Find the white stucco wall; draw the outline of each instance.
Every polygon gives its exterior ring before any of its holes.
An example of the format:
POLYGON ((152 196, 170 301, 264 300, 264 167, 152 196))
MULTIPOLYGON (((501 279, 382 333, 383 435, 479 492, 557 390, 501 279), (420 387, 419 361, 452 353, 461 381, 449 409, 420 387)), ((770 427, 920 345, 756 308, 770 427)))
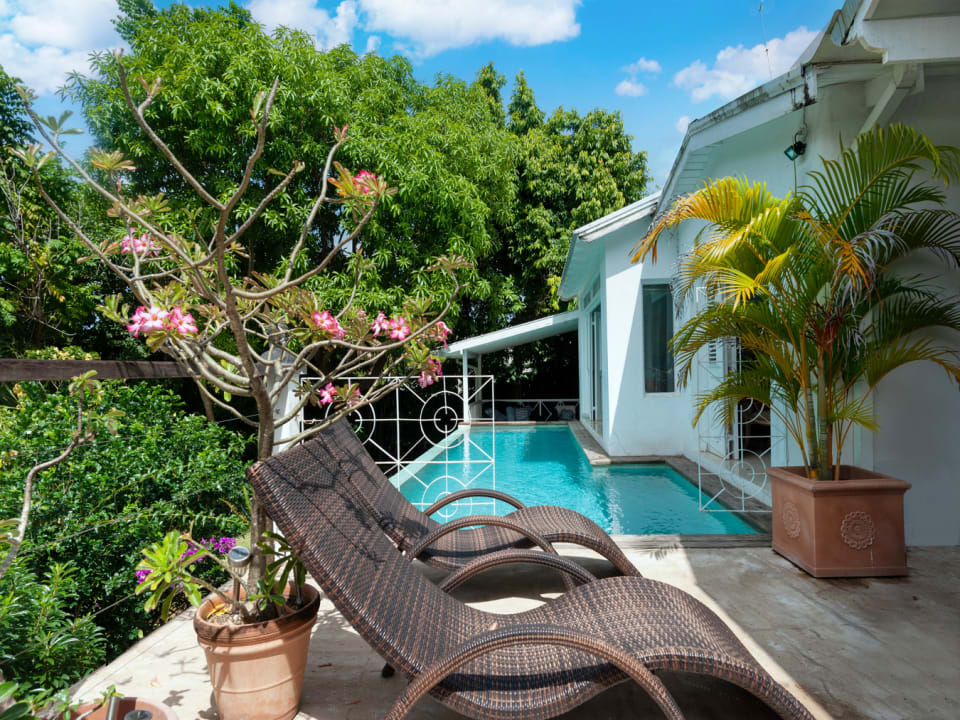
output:
POLYGON ((614 232, 604 239, 605 304, 606 308, 605 325, 607 354, 608 426, 605 438, 605 448, 612 455, 674 455, 682 452, 689 423, 686 410, 687 405, 681 393, 649 393, 645 391, 643 360, 642 287, 644 283, 670 281, 675 263, 672 247, 659 254, 657 263, 630 264, 630 250, 646 231, 650 218, 645 218, 614 232))
MULTIPOLYGON (((872 443, 874 469, 910 481, 914 486, 905 495, 906 541, 915 545, 960 545, 960 391, 941 369, 929 363, 919 363, 900 369, 881 382, 876 391, 875 405, 880 421, 880 429, 872 443)), ((960 147, 960 77, 955 73, 947 76, 926 75, 924 92, 906 98, 891 120, 914 125, 937 143, 960 147)), ((943 270, 939 263, 923 263, 916 261, 900 269, 906 274, 938 272, 934 282, 946 292, 960 293, 960 270, 943 270)), ((955 184, 947 190, 949 208, 960 212, 960 188, 955 184)), ((960 339, 951 339, 960 347, 960 339)))
MULTIPOLYGON (((602 263, 595 261, 597 271, 602 269, 606 368, 602 445, 612 455, 683 454, 696 458, 702 435, 691 424, 696 386, 670 394, 649 394, 644 391, 641 284, 671 277, 677 254, 691 248, 698 227, 691 223, 683 224, 675 237, 660 242, 658 263, 629 264, 629 251, 650 224, 646 217, 595 241, 603 243, 602 263)), ((914 485, 905 498, 906 534, 909 545, 960 545, 960 522, 957 514, 960 498, 960 393, 941 370, 928 363, 900 369, 879 385, 874 399, 881 426, 880 433, 859 432, 850 442, 844 460, 907 480, 914 485)), ((820 88, 817 103, 714 145, 702 175, 703 179, 732 175, 764 180, 773 194, 781 196, 794 190, 794 166, 782 155, 802 121, 807 124, 808 151, 796 164, 800 184, 806 171, 819 166, 819 156, 837 157, 841 139, 847 142, 856 135, 870 111, 868 87, 860 81, 820 88)), ((938 143, 960 145, 960 75, 928 71, 923 92, 906 97, 890 121, 911 123, 938 143)), ((586 314, 581 322, 581 388, 589 387, 589 329, 586 314)), ((774 444, 773 464, 794 464, 800 461, 795 445, 788 441, 774 444)), ((940 271, 938 281, 945 291, 960 291, 960 273, 940 271)), ((937 265, 916 261, 903 272, 931 272, 937 265)), ((960 189, 949 188, 949 207, 960 211, 960 189)), ((705 418, 704 436, 716 431, 705 418)))

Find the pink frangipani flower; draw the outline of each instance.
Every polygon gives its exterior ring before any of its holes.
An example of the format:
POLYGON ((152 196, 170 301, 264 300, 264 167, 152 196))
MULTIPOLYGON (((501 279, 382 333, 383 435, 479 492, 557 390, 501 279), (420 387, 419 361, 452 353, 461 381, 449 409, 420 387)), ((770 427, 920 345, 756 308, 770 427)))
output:
POLYGON ((199 332, 192 314, 188 313, 184 314, 180 306, 176 306, 171 310, 169 321, 169 328, 182 335, 199 332))
POLYGON ((325 405, 332 404, 334 401, 336 393, 336 389, 332 383, 329 383, 319 390, 320 405, 325 405))
POLYGON ((407 323, 404 317, 401 316, 396 318, 392 318, 389 322, 390 334, 390 338, 393 339, 403 341, 411 333, 411 329, 407 323))
POLYGON ((432 384, 440 377, 442 377, 442 370, 441 363, 437 360, 433 358, 428 358, 426 367, 421 372, 418 378, 419 385, 424 388, 432 384))
POLYGON ((451 330, 442 320, 437 322, 434 328, 434 336, 443 343, 443 347, 447 347, 447 339, 451 332, 451 330))
POLYGON ((337 339, 341 339, 345 336, 345 332, 336 318, 327 311, 314 312, 311 317, 315 325, 332 337, 337 339))
POLYGON ((146 307, 142 305, 135 310, 126 329, 137 338, 141 332, 147 334, 165 331, 174 331, 181 335, 197 333, 198 329, 192 314, 183 312, 181 306, 176 306, 169 312, 157 306, 146 307))
POLYGON ((389 322, 384 313, 380 311, 371 324, 374 337, 378 336, 381 332, 385 332, 389 330, 389 322))
POLYGON ((135 253, 140 256, 144 256, 152 254, 156 255, 160 253, 160 249, 148 233, 144 233, 139 236, 135 235, 135 231, 130 227, 128 235, 123 238, 121 242, 121 253, 135 253))
POLYGON ((360 170, 355 176, 358 191, 363 194, 369 194, 374 191, 377 181, 377 175, 365 170, 360 170))

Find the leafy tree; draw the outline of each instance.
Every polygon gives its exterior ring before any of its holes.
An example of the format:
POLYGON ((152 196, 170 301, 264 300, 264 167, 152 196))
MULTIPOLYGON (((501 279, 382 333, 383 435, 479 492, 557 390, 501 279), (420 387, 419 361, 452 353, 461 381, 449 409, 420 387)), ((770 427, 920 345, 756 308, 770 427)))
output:
MULTIPOLYGON (((574 110, 556 109, 548 119, 536 103, 534 93, 522 72, 517 74, 504 126, 515 136, 519 149, 517 173, 518 190, 510 223, 500 229, 501 240, 494 256, 484 262, 497 273, 512 280, 522 301, 515 304, 511 322, 523 322, 563 309, 557 293, 560 277, 574 229, 642 198, 648 179, 645 152, 633 152, 631 138, 624 129, 620 113, 595 109, 582 116, 574 110)), ((576 342, 563 337, 514 349, 509 357, 496 356, 486 365, 500 377, 523 384, 515 391, 555 396, 561 387, 576 388, 576 342)), ((480 70, 478 81, 494 104, 499 103, 503 78, 489 65, 480 70)), ((492 330, 499 326, 492 314, 483 330, 492 330)))
POLYGON ((577 111, 557 108, 547 120, 535 102, 533 93, 521 72, 517 77, 509 108, 508 129, 520 138, 519 187, 514 221, 507 227, 504 264, 512 261, 524 304, 524 312, 519 319, 529 319, 559 309, 557 287, 573 229, 640 199, 648 180, 645 153, 632 151, 631 137, 624 130, 620 113, 596 109, 582 116, 577 111))
MULTIPOLYGON (((95 309, 103 294, 118 289, 111 278, 94 266, 78 264, 79 258, 89 254, 69 229, 65 228, 29 181, 29 173, 8 150, 33 142, 24 103, 14 89, 17 81, 0 71, 0 356, 19 355, 53 344, 62 345, 73 343, 115 357, 140 357, 143 352, 126 338, 111 335, 97 320, 95 309)), ((42 169, 43 183, 53 197, 85 228, 91 228, 98 214, 99 201, 73 178, 58 162, 51 161, 42 169)))
POLYGON ((22 145, 32 140, 31 125, 27 116, 25 108, 15 89, 18 80, 9 76, 0 65, 0 149, 12 145, 22 145))
MULTIPOLYGON (((235 168, 242 167, 252 140, 249 112, 255 88, 269 87, 276 77, 280 81, 269 130, 271 139, 238 212, 251 214, 272 183, 268 168, 285 171, 298 159, 306 166, 265 214, 251 241, 250 270, 271 267, 289 248, 290 231, 301 226, 320 181, 334 127, 349 124, 351 140, 339 157, 346 166, 366 168, 399 188, 367 226, 365 250, 375 263, 364 275, 356 302, 362 306, 398 309, 409 294, 445 300, 450 289, 420 269, 439 254, 458 255, 474 262, 493 251, 497 228, 508 224, 515 190, 515 147, 480 86, 441 76, 430 86, 417 82, 406 59, 354 54, 347 46, 321 53, 307 34, 282 28, 269 37, 242 7, 194 10, 180 4, 158 11, 145 0, 130 0, 117 26, 131 46, 124 63, 130 77, 163 78, 163 85, 150 110, 150 122, 178 158, 217 197, 234 191, 235 168)), ((172 205, 186 200, 193 191, 138 128, 125 105, 114 58, 107 53, 94 58, 95 77, 74 77, 69 92, 80 101, 99 146, 124 152, 138 166, 129 189, 132 194, 165 192, 172 205)), ((498 321, 514 310, 517 294, 508 280, 473 270, 466 275, 468 297, 492 301, 498 321)), ((317 263, 337 242, 342 224, 338 208, 323 208, 308 241, 304 264, 317 263)), ((333 272, 311 285, 325 302, 343 302, 354 286, 343 258, 333 272)))

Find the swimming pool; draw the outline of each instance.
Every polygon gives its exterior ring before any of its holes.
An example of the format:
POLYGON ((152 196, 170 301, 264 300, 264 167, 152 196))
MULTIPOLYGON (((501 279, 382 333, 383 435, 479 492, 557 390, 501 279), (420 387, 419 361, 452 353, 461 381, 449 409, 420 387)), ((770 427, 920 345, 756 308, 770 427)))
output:
MULTIPOLYGON (((754 533, 758 530, 736 513, 699 511, 698 489, 666 464, 590 466, 568 426, 503 426, 495 428, 476 427, 459 430, 392 478, 405 497, 422 509, 449 493, 465 488, 496 488, 528 505, 553 504, 573 509, 589 517, 608 532, 618 534, 727 534, 754 533)), ((479 498, 445 507, 434 516, 439 522, 472 514, 506 514, 514 509, 505 503, 479 498)))

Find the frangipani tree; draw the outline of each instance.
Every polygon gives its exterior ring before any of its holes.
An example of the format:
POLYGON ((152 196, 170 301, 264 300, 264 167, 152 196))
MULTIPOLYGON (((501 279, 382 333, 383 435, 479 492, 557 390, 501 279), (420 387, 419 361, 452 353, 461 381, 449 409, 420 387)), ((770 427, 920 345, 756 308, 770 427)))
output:
POLYGON ((960 299, 956 285, 939 285, 930 278, 897 271, 896 262, 924 250, 940 263, 939 271, 954 278, 960 265, 960 213, 943 208, 946 198, 943 187, 960 177, 960 149, 936 145, 910 127, 895 125, 864 132, 835 160, 822 160, 822 169, 809 173, 810 183, 783 199, 775 198, 763 184, 730 177, 709 182, 701 189, 678 200, 652 227, 634 249, 634 262, 655 253, 662 232, 692 218, 707 222, 692 250, 682 258, 674 290, 681 302, 699 287, 714 300, 687 320, 671 340, 681 385, 689 381, 697 353, 712 343, 733 336, 747 352, 745 363, 698 399, 696 423, 708 407, 715 406, 723 423, 732 421, 738 402, 749 398, 768 406, 800 448, 809 478, 838 478, 843 447, 853 426, 878 429, 870 397, 879 382, 898 367, 916 361, 932 361, 960 386, 960 299))
MULTIPOLYGON (((281 170, 257 167, 266 144, 279 81, 253 95, 249 136, 236 141, 249 143, 250 153, 230 191, 214 195, 177 158, 149 124, 149 109, 161 90, 161 78, 139 79, 138 85, 129 85, 120 54, 116 55, 117 69, 129 112, 171 166, 195 191, 197 203, 173 206, 163 195, 130 197, 124 191, 124 179, 137 168, 121 151, 90 150, 91 170, 71 158, 60 144, 64 119, 42 119, 30 108, 31 94, 21 91, 37 130, 52 149, 46 152, 39 144, 12 151, 32 172, 39 191, 64 223, 88 246, 92 257, 121 278, 140 305, 131 311, 119 296, 108 299, 101 310, 155 350, 175 357, 191 374, 206 399, 257 430, 257 457, 270 457, 276 444, 275 430, 294 420, 308 402, 329 406, 325 421, 279 438, 285 443, 300 441, 363 404, 374 402, 411 376, 428 386, 441 372, 439 361, 431 352, 450 332, 443 320, 461 287, 456 272, 465 262, 457 257, 438 257, 432 267, 448 278, 450 300, 437 308, 430 297, 412 297, 392 316, 355 306, 353 293, 341 307, 324 307, 310 282, 335 266, 357 284, 368 263, 360 237, 379 204, 396 190, 368 170, 354 174, 334 161, 338 149, 348 141, 347 127, 336 129, 316 195, 307 208, 294 205, 284 191, 305 165, 298 161, 281 170), (109 203, 108 214, 117 220, 115 236, 90 238, 45 191, 38 170, 57 153, 109 203), (246 241, 255 234, 259 223, 270 222, 271 213, 292 213, 304 218, 283 259, 272 272, 250 272, 246 241), (326 204, 337 205, 343 229, 336 243, 320 263, 308 267, 305 257, 319 210, 326 204), (269 189, 256 204, 245 202, 245 194, 253 185, 269 189), (236 405, 239 398, 253 399, 257 414, 250 418, 236 405), (291 382, 296 386, 295 402, 283 399, 291 382), (359 376, 365 380, 354 385, 343 379, 359 376)), ((265 560, 258 548, 270 521, 255 498, 252 502, 251 533, 254 561, 246 582, 251 596, 263 574, 265 560)))

